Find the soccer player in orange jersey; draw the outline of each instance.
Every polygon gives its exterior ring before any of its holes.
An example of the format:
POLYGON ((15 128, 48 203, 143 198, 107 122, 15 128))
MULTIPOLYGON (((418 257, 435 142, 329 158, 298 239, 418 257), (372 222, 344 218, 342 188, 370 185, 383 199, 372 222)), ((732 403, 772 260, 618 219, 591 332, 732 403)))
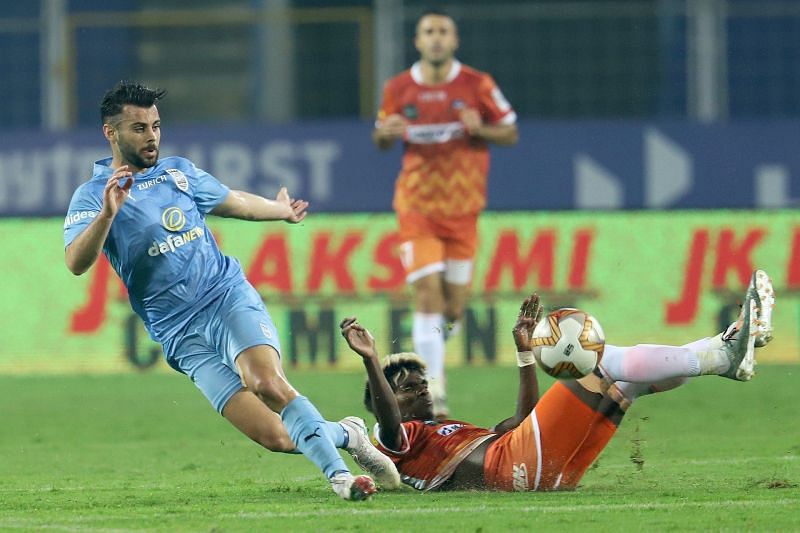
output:
POLYGON ((533 295, 523 302, 513 332, 518 353, 519 389, 516 413, 489 429, 456 420, 435 421, 424 362, 414 354, 395 354, 380 363, 371 334, 352 317, 341 322, 342 333, 351 348, 362 357, 368 377, 364 404, 378 419, 373 436, 379 449, 394 461, 404 483, 418 490, 472 489, 514 491, 571 489, 576 487, 583 475, 614 434, 626 410, 637 397, 675 388, 693 376, 712 374, 746 382, 753 377, 754 348, 762 346, 772 339, 771 314, 774 298, 770 280, 763 271, 756 271, 748 288, 738 320, 723 333, 681 347, 671 346, 639 345, 625 348, 606 345, 603 358, 595 373, 578 380, 558 381, 539 399, 534 360, 531 353, 533 330, 542 313, 537 296, 533 295))
POLYGON ((477 238, 477 217, 486 204, 486 184, 489 167, 488 144, 511 145, 517 142, 516 114, 491 77, 459 62, 454 56, 458 43, 457 28, 452 18, 442 11, 427 11, 417 21, 415 43, 421 58, 412 67, 389 80, 386 85, 372 140, 381 149, 388 149, 399 139, 405 145, 402 166, 396 185, 393 205, 398 217, 402 260, 409 284, 413 286, 415 310, 412 331, 414 349, 426 360, 436 416, 447 416, 444 381, 445 334, 462 318, 470 282, 477 238))

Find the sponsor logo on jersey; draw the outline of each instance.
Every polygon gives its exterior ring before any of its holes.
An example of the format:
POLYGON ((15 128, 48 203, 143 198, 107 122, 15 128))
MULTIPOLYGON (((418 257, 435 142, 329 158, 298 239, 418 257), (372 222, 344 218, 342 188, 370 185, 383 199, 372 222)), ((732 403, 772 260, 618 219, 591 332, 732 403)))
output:
POLYGON ((166 171, 172 178, 178 189, 184 192, 187 192, 189 188, 189 183, 187 178, 183 172, 177 169, 167 169, 166 171))
POLYGON ((169 207, 162 214, 162 226, 169 231, 175 232, 180 231, 183 229, 186 223, 186 219, 185 215, 181 209, 177 207, 169 207))
POLYGON ((450 424, 444 425, 436 430, 437 434, 444 436, 448 436, 454 433, 460 429, 465 425, 456 423, 454 424, 450 424))
POLYGON ((440 144, 465 137, 465 130, 462 122, 448 122, 450 123, 410 125, 406 129, 406 141, 415 144, 440 144))
POLYGON ((512 468, 512 490, 521 492, 529 490, 527 466, 524 462, 518 465, 514 464, 512 468))
POLYGON ((268 325, 263 322, 260 322, 260 327, 263 333, 267 339, 271 339, 272 335, 268 325))
POLYGON ((195 227, 188 231, 178 235, 169 234, 165 240, 161 242, 154 241, 148 249, 148 254, 153 257, 163 254, 174 252, 179 248, 199 238, 203 238, 204 232, 201 227, 195 227))
MULTIPOLYGON (((179 248, 199 238, 203 237, 204 233, 203 228, 197 226, 185 232, 177 235, 170 234, 163 242, 154 241, 148 249, 148 254, 153 257, 163 254, 174 252, 179 248)), ((178 232, 184 229, 186 223, 186 219, 185 215, 181 209, 177 207, 169 207, 162 212, 162 226, 170 232, 178 232)))
POLYGON ((167 176, 162 175, 155 178, 153 178, 142 183, 137 184, 137 190, 141 190, 140 191, 148 189, 154 186, 167 180, 167 176))
POLYGON ((404 116, 410 120, 416 120, 419 116, 417 107, 413 104, 408 104, 403 107, 402 112, 404 116))
POLYGON ((466 107, 466 103, 461 99, 454 99, 451 105, 452 109, 458 110, 465 109, 466 107))
POLYGON ((429 91, 423 91, 418 94, 418 100, 423 103, 438 102, 443 102, 447 100, 447 92, 443 90, 433 90, 429 91))
POLYGON ((65 218, 64 227, 65 229, 71 225, 82 220, 91 219, 95 219, 100 212, 94 211, 76 211, 78 212, 69 213, 65 218))

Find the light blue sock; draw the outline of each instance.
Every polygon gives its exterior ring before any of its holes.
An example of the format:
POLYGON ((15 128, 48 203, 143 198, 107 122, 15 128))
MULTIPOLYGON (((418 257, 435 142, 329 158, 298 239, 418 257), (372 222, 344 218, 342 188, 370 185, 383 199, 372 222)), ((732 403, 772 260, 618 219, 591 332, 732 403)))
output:
POLYGON ((337 422, 326 421, 326 429, 331 440, 336 448, 345 449, 349 443, 349 435, 341 424, 337 422))
POLYGON ((340 471, 348 472, 349 470, 338 452, 331 437, 329 426, 311 402, 305 396, 298 396, 288 404, 281 413, 282 420, 296 448, 315 464, 325 475, 329 479, 336 473, 340 471))

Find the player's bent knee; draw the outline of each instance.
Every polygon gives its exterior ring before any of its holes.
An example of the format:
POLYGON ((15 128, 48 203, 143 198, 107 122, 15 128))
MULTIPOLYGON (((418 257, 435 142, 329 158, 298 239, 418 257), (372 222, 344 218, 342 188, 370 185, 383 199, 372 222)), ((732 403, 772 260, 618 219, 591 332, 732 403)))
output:
POLYGON ((453 306, 451 305, 446 308, 444 313, 445 319, 449 322, 456 322, 461 320, 464 314, 465 306, 461 305, 453 306))
POLYGON ((279 410, 291 401, 297 395, 294 390, 281 376, 273 375, 262 377, 253 377, 248 384, 248 389, 275 410, 279 410))

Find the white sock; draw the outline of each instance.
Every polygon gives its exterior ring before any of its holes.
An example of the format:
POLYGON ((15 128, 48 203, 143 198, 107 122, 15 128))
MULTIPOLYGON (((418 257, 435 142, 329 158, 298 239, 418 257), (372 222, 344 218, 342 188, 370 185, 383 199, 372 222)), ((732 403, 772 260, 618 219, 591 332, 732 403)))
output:
POLYGON ((610 345, 606 345, 601 364, 602 369, 608 377, 615 381, 622 381, 634 383, 653 383, 672 378, 700 376, 701 370, 701 363, 696 352, 690 348, 669 346, 643 344, 630 347, 618 347, 610 345))
POLYGON ((601 363, 601 367, 608 377, 616 381, 624 381, 634 383, 649 383, 653 384, 674 378, 681 378, 712 374, 718 375, 728 370, 730 362, 725 352, 716 347, 722 345, 718 335, 717 336, 699 340, 681 347, 654 345, 638 345, 631 347, 619 347, 607 345, 601 363))
POLYGON ((427 375, 431 383, 432 392, 439 387, 444 395, 444 374, 445 342, 443 333, 444 323, 443 313, 423 313, 415 312, 413 316, 412 336, 414 351, 423 358, 427 365, 427 375))

